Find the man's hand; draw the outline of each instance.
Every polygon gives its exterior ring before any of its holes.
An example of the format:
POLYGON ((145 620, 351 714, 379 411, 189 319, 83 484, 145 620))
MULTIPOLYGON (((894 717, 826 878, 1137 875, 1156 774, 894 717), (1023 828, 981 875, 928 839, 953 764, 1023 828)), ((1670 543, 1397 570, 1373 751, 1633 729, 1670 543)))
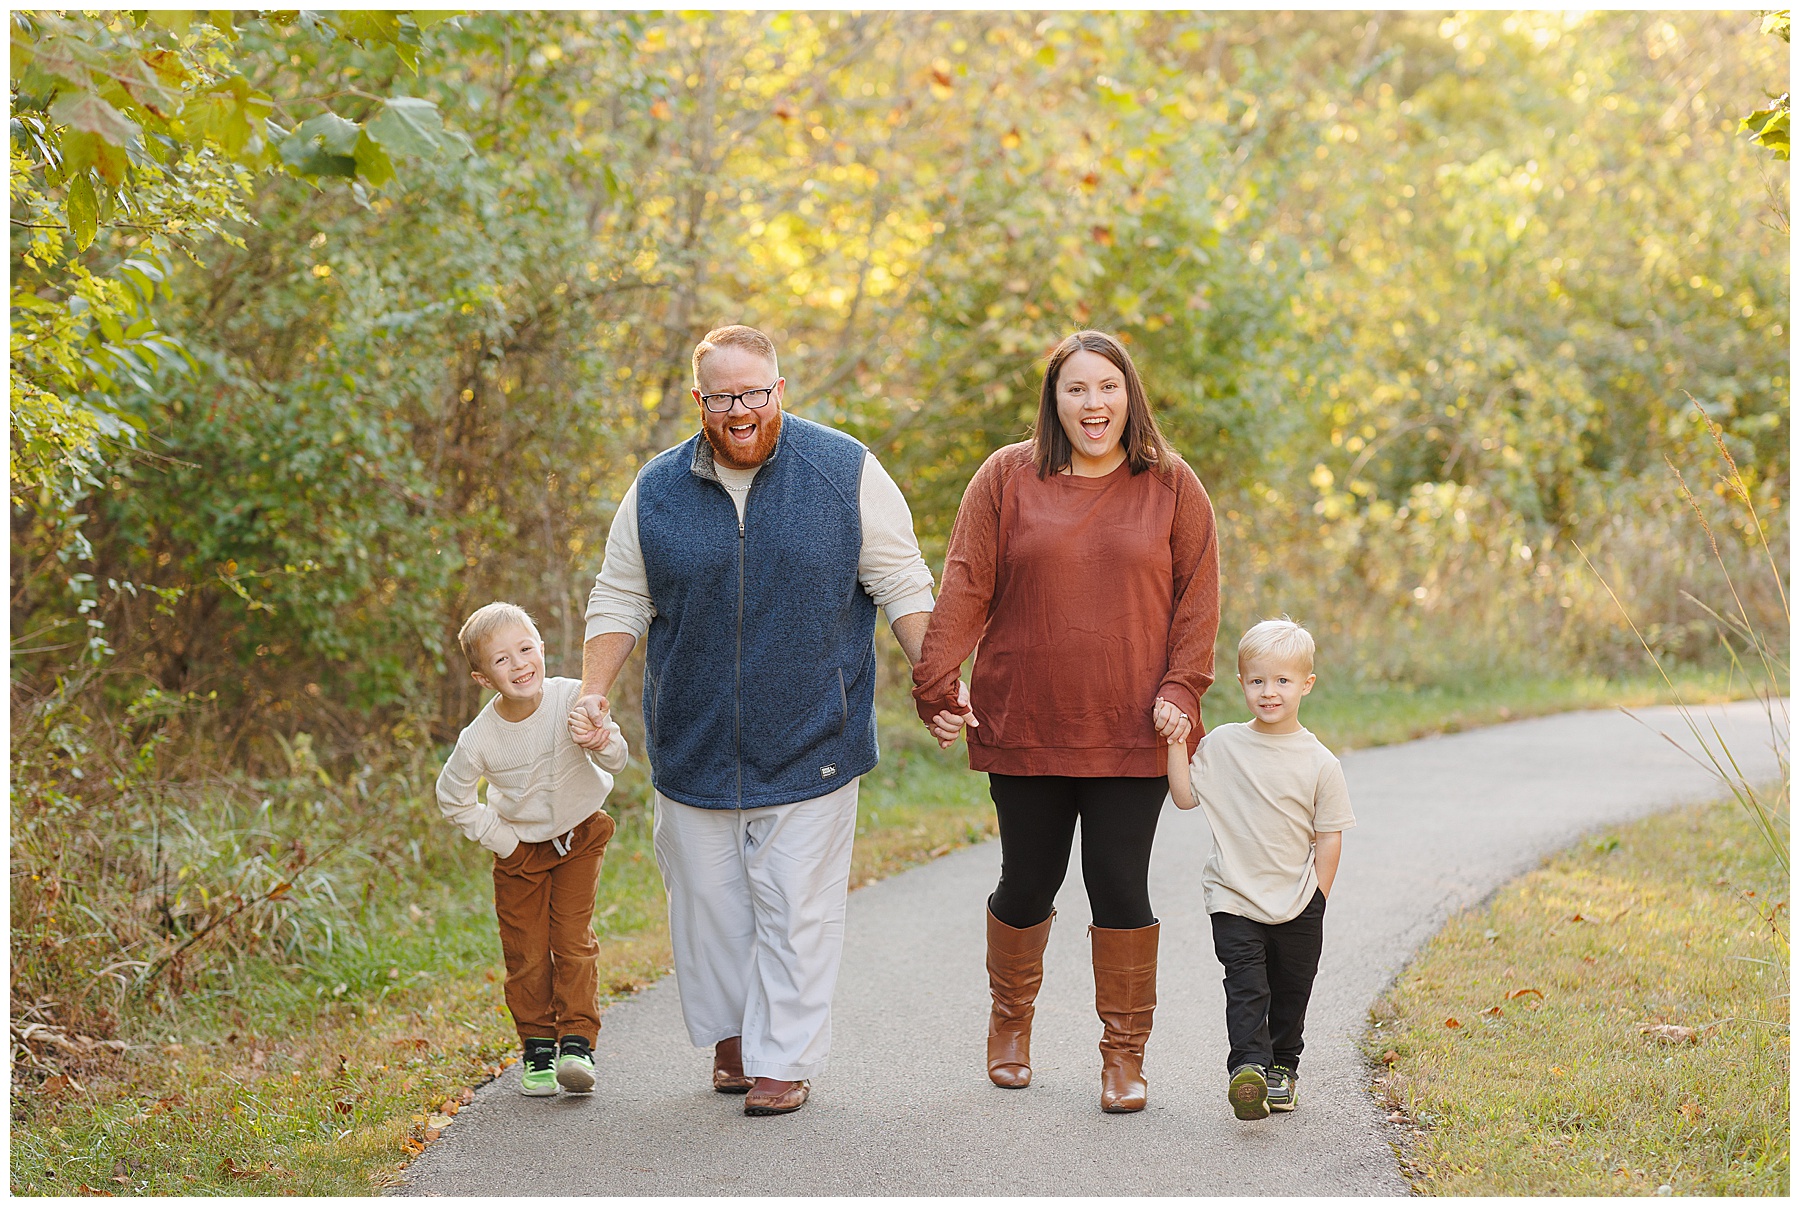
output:
POLYGON ((597 752, 603 750, 610 742, 610 733, 606 724, 610 714, 610 707, 606 697, 599 695, 585 695, 578 698, 567 717, 572 739, 582 749, 597 752))
POLYGON ((1192 730, 1193 722, 1187 715, 1165 699, 1158 697, 1153 706, 1153 722, 1159 736, 1168 744, 1184 743, 1192 730))
POLYGON ((927 727, 937 740, 941 749, 947 749, 953 744, 964 725, 973 728, 980 724, 969 706, 969 697, 967 685, 959 679, 957 693, 959 713, 940 711, 927 723, 927 727))

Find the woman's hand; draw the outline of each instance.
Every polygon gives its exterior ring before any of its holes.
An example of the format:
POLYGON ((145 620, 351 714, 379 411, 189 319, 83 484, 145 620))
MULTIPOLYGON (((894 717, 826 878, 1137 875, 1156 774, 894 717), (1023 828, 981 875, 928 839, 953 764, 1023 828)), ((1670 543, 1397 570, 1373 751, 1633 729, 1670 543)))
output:
POLYGON ((1165 699, 1158 697, 1154 703, 1152 717, 1157 733, 1169 746, 1185 742, 1192 729, 1193 723, 1187 715, 1165 699))
POLYGON ((955 741, 964 725, 974 728, 979 726, 979 722, 970 709, 967 685, 959 680, 957 692, 958 705, 962 711, 958 713, 940 711, 927 723, 927 727, 939 744, 941 749, 948 749, 955 741))

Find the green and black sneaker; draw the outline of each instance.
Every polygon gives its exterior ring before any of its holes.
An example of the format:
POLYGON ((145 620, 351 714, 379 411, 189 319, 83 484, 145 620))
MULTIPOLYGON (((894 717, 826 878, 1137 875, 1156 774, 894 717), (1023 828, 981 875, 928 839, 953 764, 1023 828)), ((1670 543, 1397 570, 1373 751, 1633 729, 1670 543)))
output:
POLYGON ((557 1044, 554 1038, 527 1038, 524 1042, 524 1055, 520 1091, 524 1096, 556 1096, 559 1092, 556 1068, 557 1044))
POLYGON ((1244 1064, 1234 1070, 1228 1089, 1228 1098, 1235 1116, 1240 1120, 1257 1120, 1265 1118, 1270 1114, 1269 1087, 1263 1067, 1253 1064, 1244 1064))
POLYGON ((1297 1071, 1286 1066, 1276 1065, 1270 1068, 1267 1075, 1267 1102, 1270 1112, 1291 1112, 1297 1107, 1297 1071))
POLYGON ((596 1084, 596 1074, 589 1043, 581 1036, 563 1036, 560 1042, 560 1053, 556 1061, 555 1079, 564 1089, 574 1093, 590 1093, 596 1084))

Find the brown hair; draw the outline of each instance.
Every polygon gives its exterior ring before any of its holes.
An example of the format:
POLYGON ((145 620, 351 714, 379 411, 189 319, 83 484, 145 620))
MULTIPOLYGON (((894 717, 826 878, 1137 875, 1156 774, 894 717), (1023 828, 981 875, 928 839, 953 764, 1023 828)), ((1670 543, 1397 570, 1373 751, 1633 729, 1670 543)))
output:
POLYGON ((1035 467, 1040 478, 1063 471, 1071 463, 1072 447, 1057 412, 1056 392, 1061 366, 1077 351, 1091 351, 1104 357, 1123 373, 1127 394, 1127 417, 1121 441, 1132 475, 1171 464, 1172 453, 1156 422, 1137 371, 1125 347, 1113 336, 1094 330, 1082 330, 1065 337, 1051 353, 1046 366, 1041 389, 1040 406, 1033 434, 1035 467))
POLYGON ((457 638, 472 671, 487 673, 489 668, 476 664, 483 642, 507 625, 517 625, 528 628, 537 634, 537 627, 529 614, 517 605, 497 600, 478 609, 465 621, 457 638))
POLYGON ((733 324, 711 330, 695 347, 692 356, 692 370, 697 385, 700 365, 705 356, 716 348, 735 347, 753 352, 769 360, 777 369, 779 376, 778 360, 774 344, 766 334, 754 328, 739 324, 733 324))

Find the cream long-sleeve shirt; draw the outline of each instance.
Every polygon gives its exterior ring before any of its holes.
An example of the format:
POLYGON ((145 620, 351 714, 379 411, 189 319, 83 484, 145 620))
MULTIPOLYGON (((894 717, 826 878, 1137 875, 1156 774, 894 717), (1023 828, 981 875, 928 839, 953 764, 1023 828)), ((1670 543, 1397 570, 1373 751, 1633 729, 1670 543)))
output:
MULTIPOLYGON (((858 494, 863 533, 858 565, 858 580, 890 621, 908 614, 933 610, 932 575, 920 552, 907 503, 893 479, 870 452, 866 457, 858 494)), ((641 639, 655 615, 638 532, 637 503, 638 482, 634 481, 619 505, 607 539, 604 558, 587 606, 585 639, 620 631, 641 639)), ((743 519, 749 490, 758 470, 738 470, 715 462, 714 469, 743 519)))
POLYGON ((437 781, 436 792, 442 813, 471 839, 505 859, 522 842, 543 842, 559 838, 601 809, 613 785, 613 774, 625 768, 628 747, 616 724, 608 717, 609 743, 593 756, 573 742, 567 716, 579 694, 581 680, 563 677, 545 678, 543 697, 531 716, 520 722, 507 721, 497 713, 492 699, 463 731, 437 781), (487 782, 486 801, 477 798, 477 785, 484 778, 487 782))

